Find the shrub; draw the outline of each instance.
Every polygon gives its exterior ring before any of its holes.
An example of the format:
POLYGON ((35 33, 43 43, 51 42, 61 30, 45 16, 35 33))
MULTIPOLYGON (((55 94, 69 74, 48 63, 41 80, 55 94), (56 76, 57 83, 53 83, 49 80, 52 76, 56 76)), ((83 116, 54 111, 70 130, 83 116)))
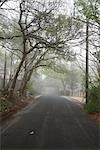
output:
POLYGON ((85 104, 85 110, 90 113, 94 112, 98 112, 100 108, 100 85, 98 86, 92 86, 89 90, 89 95, 87 104, 85 104))
POLYGON ((9 110, 12 105, 12 103, 8 101, 5 97, 0 97, 0 112, 4 112, 9 110))

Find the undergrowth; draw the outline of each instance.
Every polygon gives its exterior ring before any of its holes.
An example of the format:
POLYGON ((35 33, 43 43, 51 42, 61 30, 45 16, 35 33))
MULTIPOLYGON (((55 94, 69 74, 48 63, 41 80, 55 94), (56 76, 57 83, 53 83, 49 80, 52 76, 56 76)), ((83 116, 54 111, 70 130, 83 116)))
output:
POLYGON ((89 95, 87 104, 85 104, 85 110, 90 113, 97 112, 99 112, 100 110, 100 85, 98 86, 92 86, 89 90, 89 95))

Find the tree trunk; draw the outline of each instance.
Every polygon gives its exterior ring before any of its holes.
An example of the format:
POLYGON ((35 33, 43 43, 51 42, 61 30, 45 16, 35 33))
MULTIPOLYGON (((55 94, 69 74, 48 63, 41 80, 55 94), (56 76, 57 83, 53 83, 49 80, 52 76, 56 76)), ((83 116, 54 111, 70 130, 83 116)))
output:
POLYGON ((12 73, 13 61, 13 54, 11 54, 10 69, 9 81, 6 86, 5 90, 7 93, 12 80, 12 73))
POLYGON ((10 72, 9 81, 13 80, 12 79, 12 72, 13 60, 13 54, 11 54, 11 58, 10 65, 10 72))
POLYGON ((28 74, 29 73, 25 72, 23 78, 21 82, 20 89, 19 88, 20 95, 23 95, 26 87, 24 86, 27 84, 27 80, 28 76, 27 78, 28 74))
POLYGON ((87 19, 86 30, 86 104, 88 101, 88 97, 89 91, 88 93, 89 89, 89 24, 87 19))
POLYGON ((61 82, 62 80, 63 90, 63 94, 66 95, 66 84, 65 80, 62 79, 61 82))
POLYGON ((21 69, 22 66, 25 59, 26 55, 24 54, 20 63, 18 67, 15 75, 11 84, 10 91, 9 92, 9 96, 12 96, 13 95, 16 84, 17 78, 21 69))
POLYGON ((28 72, 25 73, 22 81, 21 86, 19 90, 21 95, 23 95, 26 88, 27 84, 29 81, 32 75, 34 68, 34 67, 29 71, 31 72, 26 73, 28 72))
POLYGON ((5 59, 4 68, 4 72, 3 85, 3 90, 5 90, 6 78, 6 72, 7 66, 7 62, 6 58, 7 60, 6 55, 6 51, 5 54, 5 59))

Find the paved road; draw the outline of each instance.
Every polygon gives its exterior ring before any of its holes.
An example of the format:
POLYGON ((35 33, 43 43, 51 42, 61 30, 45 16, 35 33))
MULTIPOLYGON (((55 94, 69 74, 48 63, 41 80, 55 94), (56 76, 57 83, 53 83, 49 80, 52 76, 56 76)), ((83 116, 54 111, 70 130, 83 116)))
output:
POLYGON ((62 97, 48 96, 43 96, 38 99, 36 103, 31 105, 30 107, 20 113, 16 116, 16 121, 11 125, 7 128, 2 131, 1 140, 1 148, 4 149, 17 149, 17 150, 22 148, 27 149, 33 148, 34 149, 75 149, 79 150, 81 149, 85 149, 83 150, 90 149, 99 149, 99 132, 98 134, 99 129, 97 125, 91 120, 88 117, 82 110, 77 103, 71 101, 62 97))

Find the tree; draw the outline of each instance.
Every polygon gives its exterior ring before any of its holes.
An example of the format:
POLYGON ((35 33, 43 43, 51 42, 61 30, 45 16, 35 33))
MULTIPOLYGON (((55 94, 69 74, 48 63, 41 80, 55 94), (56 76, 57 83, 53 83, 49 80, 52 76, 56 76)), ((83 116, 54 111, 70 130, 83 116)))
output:
POLYGON ((77 69, 76 65, 73 64, 75 64, 75 60, 72 61, 70 58, 70 61, 67 61, 63 59, 59 60, 60 59, 55 59, 57 60, 54 60, 49 68, 44 68, 43 71, 43 75, 44 73, 47 77, 48 78, 55 79, 55 81, 57 81, 59 89, 61 90, 63 95, 67 95, 66 94, 73 96, 74 94, 74 90, 78 88, 79 84, 81 88, 81 78, 79 69, 77 69))
MULTIPOLYGON (((45 2, 47 3, 35 1, 26 1, 22 0, 19 6, 19 10, 15 16, 19 15, 19 20, 15 20, 19 22, 16 24, 16 28, 17 32, 13 31, 13 27, 15 28, 15 24, 14 23, 11 31, 9 29, 7 33, 8 34, 3 33, 0 39, 3 41, 7 40, 6 41, 11 44, 10 51, 15 53, 15 55, 17 50, 20 55, 19 61, 19 63, 13 76, 12 81, 13 82, 10 82, 8 90, 9 90, 9 95, 13 95, 13 94, 16 84, 17 79, 21 72, 23 72, 23 89, 25 89, 27 82, 30 78, 34 68, 39 66, 40 61, 44 61, 44 57, 48 52, 53 53, 62 53, 61 48, 63 47, 64 41, 64 28, 62 25, 61 18, 56 15, 55 14, 56 3, 52 2, 53 3, 45 2), (16 38, 16 42, 18 42, 17 38, 21 40, 20 41, 21 46, 19 48, 17 43, 17 47, 18 48, 12 48, 12 44, 16 38), (61 32, 63 32, 63 39, 61 36, 61 32), (53 27, 53 24, 55 24, 55 27, 53 27), (23 68, 25 64, 25 69, 23 69, 23 68), (9 35, 9 30, 10 32, 10 34, 9 35), (58 29, 59 26, 59 31, 58 29)), ((15 9, 10 11, 16 11, 16 7, 15 9)), ((5 7, 4 10, 2 11, 5 11, 5 7)), ((11 19, 10 22, 11 24, 11 19)))
MULTIPOLYGON (((94 30, 94 27, 98 28, 100 26, 98 26, 100 23, 99 10, 99 6, 100 4, 98 0, 96 1, 90 0, 88 1, 78 0, 76 1, 77 9, 78 21, 81 21, 86 24, 86 41, 85 39, 86 43, 86 104, 88 100, 88 98, 89 92, 88 94, 89 88, 89 60, 90 62, 89 57, 89 53, 90 55, 89 49, 90 43, 90 39, 89 39, 91 31, 89 30, 90 26, 91 25, 94 30), (81 19, 80 17, 81 15, 81 19)), ((92 32, 97 32, 96 31, 96 28, 95 30, 92 32)), ((91 38, 93 38, 93 33, 92 34, 91 38)))

